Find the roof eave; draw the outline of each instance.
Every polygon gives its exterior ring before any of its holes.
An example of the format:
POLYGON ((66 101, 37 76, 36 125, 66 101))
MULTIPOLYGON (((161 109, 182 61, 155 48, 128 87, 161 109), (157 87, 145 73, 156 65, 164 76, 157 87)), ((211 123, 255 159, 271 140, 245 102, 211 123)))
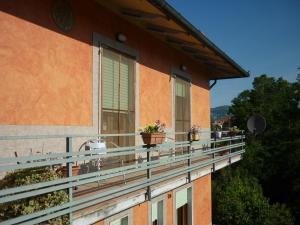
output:
MULTIPOLYGON (((251 75, 245 70, 232 59, 223 51, 219 48, 211 41, 204 35, 194 26, 187 20, 175 9, 165 1, 163 0, 148 0, 151 4, 158 8, 166 14, 175 21, 180 24, 184 27, 196 38, 202 42, 204 42, 207 46, 213 50, 220 56, 223 58, 237 70, 242 74, 239 75, 221 78, 215 78, 218 79, 228 79, 239 78, 248 77, 251 75)), ((213 80, 214 78, 210 79, 213 80)))

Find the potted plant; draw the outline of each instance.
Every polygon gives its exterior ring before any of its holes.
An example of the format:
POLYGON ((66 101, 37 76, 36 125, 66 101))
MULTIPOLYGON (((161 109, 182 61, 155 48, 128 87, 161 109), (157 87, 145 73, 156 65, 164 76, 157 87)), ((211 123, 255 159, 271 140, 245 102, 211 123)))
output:
POLYGON ((214 134, 216 139, 221 139, 222 137, 222 123, 220 122, 218 122, 214 124, 214 134))
POLYGON ((165 140, 166 135, 165 132, 165 127, 166 127, 165 123, 161 123, 160 120, 156 120, 154 124, 147 125, 142 131, 141 134, 144 144, 150 145, 151 144, 162 144, 165 140))
MULTIPOLYGON (((72 176, 77 176, 79 173, 80 167, 76 164, 77 165, 72 165, 72 176)), ((63 177, 67 177, 67 166, 62 166, 62 167, 58 169, 58 170, 62 172, 63 177)))
MULTIPOLYGON (((14 218, 18 216, 26 215, 46 209, 50 207, 58 206, 68 202, 68 195, 65 189, 34 196, 30 196, 19 200, 3 203, 0 204, 0 216, 1 220, 8 220, 14 218)), ((9 188, 18 187, 24 185, 35 184, 59 179, 63 176, 61 173, 46 167, 39 167, 37 168, 32 168, 16 170, 12 172, 7 173, 0 181, 0 190, 9 188)), ((70 224, 68 215, 63 215, 38 224, 46 224, 53 225, 58 224, 65 225, 70 224)))
POLYGON ((199 141, 200 139, 200 126, 196 125, 193 125, 190 130, 190 140, 195 141, 199 141))
POLYGON ((240 131, 238 127, 236 126, 234 126, 230 128, 229 129, 228 135, 232 137, 235 136, 240 133, 240 131))

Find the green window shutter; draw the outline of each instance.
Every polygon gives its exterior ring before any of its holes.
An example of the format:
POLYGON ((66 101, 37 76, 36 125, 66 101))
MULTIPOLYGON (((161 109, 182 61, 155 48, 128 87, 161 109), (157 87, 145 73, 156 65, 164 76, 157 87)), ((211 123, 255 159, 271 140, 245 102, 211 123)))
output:
POLYGON ((187 189, 183 189, 181 190, 176 192, 176 209, 177 209, 188 203, 187 195, 188 193, 187 194, 187 189))
POLYGON ((134 84, 133 77, 133 64, 134 66, 133 60, 125 57, 121 57, 120 68, 120 110, 133 110, 133 100, 134 92, 133 88, 134 84))
MULTIPOLYGON (((134 89, 134 67, 135 61, 121 54, 106 48, 103 48, 101 62, 101 103, 102 107, 101 112, 101 131, 104 133, 127 133, 134 132, 135 125, 134 122, 134 99, 135 94, 134 89)), ((132 145, 134 137, 117 137, 112 140, 116 145, 123 146, 132 145)))
POLYGON ((121 219, 121 225, 128 225, 128 217, 125 217, 121 219))
POLYGON ((155 203, 152 204, 152 222, 158 219, 157 210, 158 212, 157 205, 158 205, 156 201, 155 203))
POLYGON ((163 220, 164 211, 163 210, 163 202, 162 200, 158 202, 157 205, 157 215, 158 225, 163 225, 164 221, 163 220))
POLYGON ((134 111, 134 61, 131 59, 123 56, 107 49, 103 49, 102 68, 102 100, 102 104, 103 108, 118 110, 126 110, 134 111))
POLYGON ((156 219, 157 220, 157 224, 159 225, 163 225, 163 213, 164 215, 163 206, 163 200, 156 202, 152 204, 152 221, 153 223, 156 219))
POLYGON ((119 219, 115 220, 112 222, 110 222, 110 225, 128 225, 128 218, 126 215, 126 217, 119 219))
POLYGON ((119 107, 119 73, 120 75, 119 68, 119 55, 111 51, 104 49, 103 48, 102 77, 102 106, 103 108, 112 109, 118 109, 119 107))
POLYGON ((176 96, 185 97, 186 97, 186 88, 187 90, 186 84, 187 82, 182 80, 178 78, 176 78, 176 86, 175 90, 176 96))
POLYGON ((188 225, 194 224, 192 223, 193 219, 193 209, 192 205, 193 206, 192 202, 193 198, 192 193, 192 188, 190 187, 188 188, 187 189, 187 195, 188 211, 188 225))
POLYGON ((110 222, 110 225, 123 225, 121 223, 121 219, 117 219, 117 220, 112 221, 114 222, 110 222))

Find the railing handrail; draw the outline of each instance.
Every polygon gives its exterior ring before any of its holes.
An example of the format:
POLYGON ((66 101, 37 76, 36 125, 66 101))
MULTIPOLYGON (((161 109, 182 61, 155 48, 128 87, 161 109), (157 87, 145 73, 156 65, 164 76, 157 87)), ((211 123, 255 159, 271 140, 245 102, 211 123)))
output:
MULTIPOLYGON (((188 178, 191 183, 191 172, 195 170, 212 164, 215 169, 215 164, 227 159, 231 160, 232 157, 244 153, 245 142, 244 141, 245 135, 241 134, 234 137, 227 137, 220 139, 211 139, 211 136, 204 140, 210 144, 209 148, 203 146, 203 140, 197 141, 172 141, 154 146, 146 145, 139 145, 126 147, 112 148, 108 148, 105 155, 98 156, 98 150, 78 151, 79 152, 72 151, 72 143, 74 137, 92 137, 90 136, 63 136, 66 140, 66 152, 62 153, 54 153, 41 155, 0 158, 0 171, 5 171, 28 168, 33 168, 43 166, 50 166, 58 164, 67 164, 68 176, 57 180, 43 182, 4 189, 0 190, 0 204, 18 200, 51 192, 61 190, 68 190, 69 198, 69 202, 59 206, 51 207, 29 215, 21 216, 1 222, 0 225, 15 224, 20 223, 25 224, 41 222, 61 215, 68 214, 112 198, 124 194, 147 187, 147 195, 149 200, 151 200, 151 185, 184 174, 188 173, 188 178), (148 177, 141 181, 136 181, 131 184, 120 187, 116 189, 105 191, 102 193, 75 200, 72 200, 72 188, 78 186, 94 182, 98 182, 127 174, 138 173, 136 172, 147 171, 148 177), (99 159, 99 157, 104 158, 136 154, 141 154, 147 152, 147 160, 140 163, 131 164, 114 168, 73 176, 72 175, 72 164, 79 162, 99 159), (151 177, 152 169, 161 167, 175 163, 187 162, 187 166, 176 168, 155 177, 151 177), (163 150, 167 148, 168 157, 152 160, 149 153, 163 150), (181 155, 175 155, 175 148, 186 147, 188 151, 181 155), (211 154, 212 158, 192 163, 192 159, 199 159, 199 157, 210 156, 211 154), (215 157, 217 153, 228 150, 231 152, 228 155, 215 157), (223 142, 229 144, 224 146, 216 146, 223 142)), ((105 136, 110 137, 107 133, 105 136)), ((17 139, 8 139, 11 140, 19 140, 17 139)), ((183 133, 188 135, 188 132, 183 133)))
MULTIPOLYGON (((141 132, 136 132, 134 133, 128 133, 108 134, 73 134, 67 135, 69 134, 59 135, 22 135, 0 136, 0 141, 5 140, 17 140, 36 139, 55 139, 71 137, 74 138, 89 138, 112 137, 131 136, 139 136, 141 132)), ((168 135, 174 135, 187 134, 190 132, 165 132, 167 136, 168 135)), ((215 132, 216 131, 207 130, 209 131, 203 130, 202 130, 198 133, 209 133, 211 134, 215 132)), ((223 133, 227 133, 229 132, 228 130, 224 130, 223 133)), ((242 133, 245 131, 243 130, 239 131, 242 133)))

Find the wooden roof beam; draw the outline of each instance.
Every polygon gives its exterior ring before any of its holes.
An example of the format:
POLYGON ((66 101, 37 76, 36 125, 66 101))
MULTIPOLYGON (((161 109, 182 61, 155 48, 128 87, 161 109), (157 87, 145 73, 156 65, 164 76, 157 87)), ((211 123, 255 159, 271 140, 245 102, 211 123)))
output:
POLYGON ((148 24, 146 25, 146 29, 147 29, 151 31, 160 33, 165 34, 172 34, 185 33, 187 32, 183 31, 177 30, 162 26, 160 26, 152 24, 148 24))
POLYGON ((138 19, 151 19, 162 18, 166 19, 168 18, 164 15, 161 15, 138 10, 126 8, 121 9, 121 11, 123 15, 138 19))

